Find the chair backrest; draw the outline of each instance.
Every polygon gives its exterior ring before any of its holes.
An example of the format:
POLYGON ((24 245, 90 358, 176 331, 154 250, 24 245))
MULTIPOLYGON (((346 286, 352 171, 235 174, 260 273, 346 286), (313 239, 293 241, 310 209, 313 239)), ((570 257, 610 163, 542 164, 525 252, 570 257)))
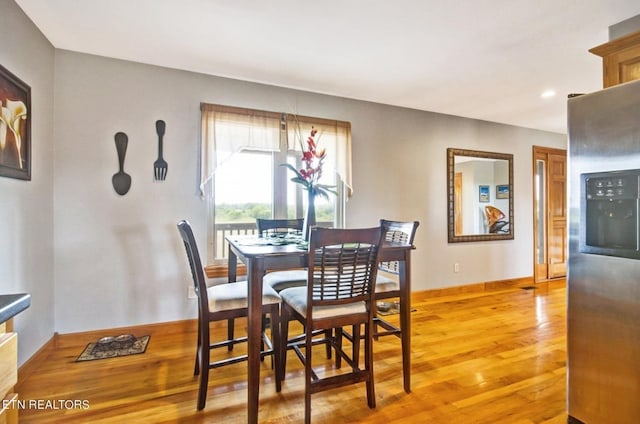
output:
POLYGON ((183 241, 185 248, 193 279, 194 287, 195 292, 199 300, 199 310, 201 313, 208 310, 208 299, 206 281, 198 249, 192 229, 188 221, 182 220, 177 224, 178 230, 183 241))
POLYGON ((270 236, 280 234, 287 234, 291 233, 298 234, 302 234, 303 224, 303 219, 264 219, 258 218, 256 221, 259 236, 270 236))
MULTIPOLYGON (((419 221, 409 221, 405 222, 401 221, 396 221, 381 219, 380 224, 382 228, 384 240, 388 241, 405 243, 413 245, 416 231, 419 225, 419 221)), ((399 261, 392 261, 390 262, 381 262, 379 265, 379 269, 387 273, 398 274, 399 270, 399 261)))
POLYGON ((317 227, 313 227, 310 234, 309 247, 309 268, 308 305, 317 306, 337 305, 361 301, 370 302, 377 271, 379 247, 382 242, 382 231, 380 227, 361 229, 333 229, 317 227))

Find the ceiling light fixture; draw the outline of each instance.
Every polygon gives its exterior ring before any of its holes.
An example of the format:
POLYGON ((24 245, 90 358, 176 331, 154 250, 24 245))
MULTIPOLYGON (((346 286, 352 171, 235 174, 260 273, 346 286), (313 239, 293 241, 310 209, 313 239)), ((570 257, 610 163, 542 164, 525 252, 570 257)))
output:
POLYGON ((543 92, 542 91, 541 98, 551 98, 555 96, 556 94, 557 93, 553 90, 547 90, 543 92))

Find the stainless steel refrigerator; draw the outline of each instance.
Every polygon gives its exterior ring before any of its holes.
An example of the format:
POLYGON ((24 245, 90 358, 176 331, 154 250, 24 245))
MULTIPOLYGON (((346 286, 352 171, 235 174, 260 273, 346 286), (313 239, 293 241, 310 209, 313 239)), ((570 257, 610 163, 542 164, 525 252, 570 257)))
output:
POLYGON ((568 406, 569 422, 581 422, 591 424, 640 424, 640 147, 640 81, 634 81, 597 92, 568 99, 569 171, 569 237, 567 335, 568 359, 568 406))

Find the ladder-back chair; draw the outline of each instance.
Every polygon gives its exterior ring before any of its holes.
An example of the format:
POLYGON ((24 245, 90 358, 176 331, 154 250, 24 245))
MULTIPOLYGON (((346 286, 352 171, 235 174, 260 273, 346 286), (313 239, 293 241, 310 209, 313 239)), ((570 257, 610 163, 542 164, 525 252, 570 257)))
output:
MULTIPOLYGON (((230 320, 248 316, 248 289, 246 281, 220 284, 207 287, 200 256, 191 226, 187 221, 183 220, 176 224, 184 244, 193 280, 194 288, 198 298, 198 333, 196 357, 194 375, 199 375, 199 385, 197 405, 197 409, 201 410, 205 407, 210 369, 215 368, 247 360, 247 355, 229 357, 215 362, 211 362, 211 349, 226 347, 230 349, 233 345, 247 341, 247 337, 231 338, 211 344, 210 335, 210 323, 215 321, 230 320)), ((279 310, 280 296, 269 286, 265 285, 263 289, 262 310, 263 314, 269 314, 272 324, 271 329, 272 343, 263 331, 263 343, 267 348, 261 352, 263 356, 268 355, 273 355, 275 364, 280 363, 280 315, 279 310)), ((281 391, 281 375, 279 369, 276 365, 275 379, 276 391, 281 391)))
POLYGON ((287 348, 293 349, 305 367, 305 423, 311 423, 311 394, 365 381, 368 406, 374 409, 376 404, 374 386, 372 340, 373 334, 373 292, 377 269, 379 247, 382 241, 382 232, 380 227, 364 229, 331 229, 315 227, 311 229, 309 245, 308 285, 301 287, 292 287, 281 291, 282 332, 281 375, 285 375, 287 348), (350 367, 350 371, 339 370, 336 375, 320 377, 313 368, 311 347, 319 342, 313 338, 314 332, 332 329, 319 333, 325 336, 320 342, 329 344, 335 351, 336 363, 334 368, 339 369, 343 359, 350 367), (342 326, 352 326, 355 330, 353 336, 353 347, 360 344, 360 328, 364 324, 364 368, 360 368, 359 357, 354 350, 350 356, 342 349, 342 326), (289 321, 298 320, 306 330, 304 340, 287 343, 289 321))

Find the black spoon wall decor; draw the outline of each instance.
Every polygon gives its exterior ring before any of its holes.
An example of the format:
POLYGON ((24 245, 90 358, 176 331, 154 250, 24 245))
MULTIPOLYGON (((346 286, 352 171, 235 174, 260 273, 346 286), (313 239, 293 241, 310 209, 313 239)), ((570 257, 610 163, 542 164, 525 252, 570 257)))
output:
POLYGON ((168 164, 163 158, 163 137, 165 133, 165 122, 162 120, 156 120, 156 130, 158 137, 158 159, 154 163, 154 179, 157 181, 164 181, 166 177, 168 169, 168 164))
POLYGON ((129 191, 131 184, 131 176, 123 171, 124 161, 128 142, 128 138, 126 134, 122 132, 115 133, 115 142, 118 156, 119 170, 112 178, 112 183, 115 190, 119 195, 125 195, 129 191))

